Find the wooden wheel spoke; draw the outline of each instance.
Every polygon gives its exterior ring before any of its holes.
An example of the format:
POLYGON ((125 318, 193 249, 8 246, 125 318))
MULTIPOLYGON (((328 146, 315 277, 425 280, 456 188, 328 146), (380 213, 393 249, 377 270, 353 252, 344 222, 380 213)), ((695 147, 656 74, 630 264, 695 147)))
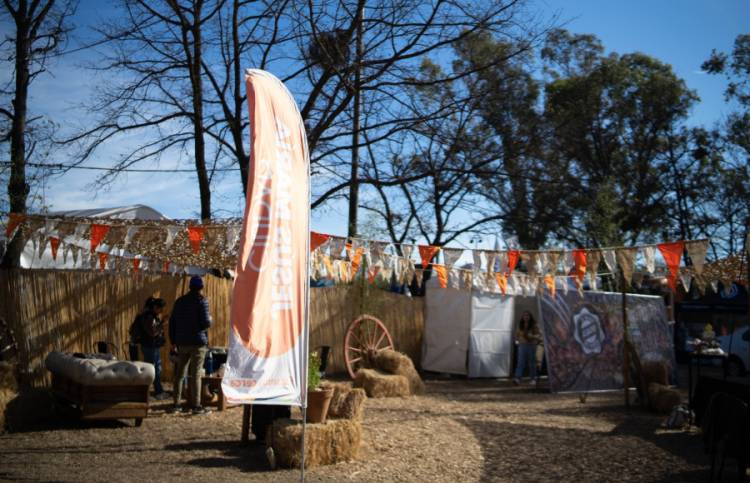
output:
POLYGON ((351 364, 355 364, 354 363, 359 361, 362 360, 362 357, 357 357, 359 358, 352 359, 349 361, 351 364))
POLYGON ((383 332, 378 340, 375 345, 376 350, 378 348, 383 340, 386 336, 386 334, 387 333, 383 332))
POLYGON ((349 346, 351 347, 347 347, 347 350, 360 353, 363 352, 361 349, 353 347, 349 346))

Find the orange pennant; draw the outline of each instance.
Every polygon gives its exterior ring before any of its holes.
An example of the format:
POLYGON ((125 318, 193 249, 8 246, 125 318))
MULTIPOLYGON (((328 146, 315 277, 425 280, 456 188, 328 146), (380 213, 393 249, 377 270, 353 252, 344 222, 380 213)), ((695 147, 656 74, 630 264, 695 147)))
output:
POLYGON ((164 261, 162 271, 165 273, 169 271, 170 266, 171 262, 169 261, 164 261))
POLYGON ((315 232, 311 231, 310 234, 310 251, 313 251, 323 244, 329 240, 330 236, 328 235, 315 232))
POLYGON ((582 249, 573 249, 572 254, 575 268, 574 269, 574 274, 578 281, 579 286, 585 277, 587 260, 586 251, 582 249))
POLYGON ((135 258, 134 257, 132 261, 133 263, 133 271, 137 273, 139 271, 140 267, 141 259, 135 258))
MULTIPOLYGON (((439 284, 442 288, 446 288, 448 283, 448 275, 447 268, 442 265, 433 264, 433 268, 437 275, 439 284)), ((422 247, 420 245, 420 253, 422 247)))
POLYGON ((664 243, 657 245, 662 255, 669 270, 668 283, 670 287, 673 291, 676 291, 677 286, 676 282, 679 274, 679 265, 685 246, 684 241, 677 241, 679 242, 664 243))
POLYGON ((520 250, 508 250, 508 271, 507 276, 511 276, 514 270, 517 265, 520 258, 520 250))
POLYGON ((351 263, 350 279, 354 278, 358 270, 361 263, 362 256, 364 252, 364 248, 358 248, 355 253, 351 263))
POLYGON ((426 268, 430 263, 435 255, 439 250, 440 248, 436 246, 422 245, 418 246, 422 264, 422 268, 426 268))
POLYGON ((547 288, 553 298, 555 297, 556 291, 555 278, 551 275, 547 275, 544 277, 544 281, 547 288))
POLYGON ((53 260, 55 260, 56 261, 58 250, 60 243, 60 238, 54 237, 50 237, 50 243, 53 260))
POLYGON ((20 224, 26 219, 25 215, 17 213, 10 213, 8 222, 6 226, 6 238, 10 239, 11 235, 20 224))
POLYGON ((334 269, 333 264, 329 256, 325 255, 323 258, 323 261, 326 267, 328 277, 330 278, 334 278, 334 269))
POLYGON ((206 228, 201 226, 188 226, 188 236, 191 247, 194 253, 198 254, 200 251, 201 242, 206 232, 206 228))
POLYGON ((375 279, 380 270, 380 266, 373 266, 375 267, 370 267, 368 271, 368 279, 371 284, 375 282, 375 279))
POLYGON ((91 253, 94 253, 99 244, 103 241, 110 229, 110 225, 98 224, 91 224, 90 229, 90 233, 91 253))
POLYGON ((108 253, 100 252, 99 254, 98 252, 99 266, 99 271, 102 272, 105 270, 106 265, 109 255, 108 253))
POLYGON ((503 295, 506 295, 507 289, 507 278, 503 273, 499 272, 495 272, 495 277, 498 285, 503 295))
POLYGON ((353 247, 351 243, 346 243, 345 246, 345 250, 347 254, 347 258, 351 261, 353 258, 352 253, 352 249, 353 247))

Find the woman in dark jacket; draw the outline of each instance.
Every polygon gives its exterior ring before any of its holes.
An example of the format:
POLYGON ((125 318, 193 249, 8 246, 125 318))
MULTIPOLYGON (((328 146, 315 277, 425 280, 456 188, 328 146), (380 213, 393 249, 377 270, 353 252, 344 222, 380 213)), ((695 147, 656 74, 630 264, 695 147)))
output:
POLYGON ((531 384, 535 386, 537 381, 536 350, 537 346, 541 341, 541 334, 536 322, 530 312, 525 311, 522 315, 517 328, 516 335, 517 353, 518 355, 515 376, 513 382, 518 385, 524 373, 524 369, 528 367, 531 384))
POLYGON ((167 397, 164 393, 161 381, 161 367, 160 348, 165 345, 165 340, 163 322, 161 319, 161 314, 166 304, 164 299, 150 297, 146 302, 144 310, 138 317, 139 338, 144 359, 144 361, 154 365, 155 371, 154 390, 156 399, 164 399, 167 397))

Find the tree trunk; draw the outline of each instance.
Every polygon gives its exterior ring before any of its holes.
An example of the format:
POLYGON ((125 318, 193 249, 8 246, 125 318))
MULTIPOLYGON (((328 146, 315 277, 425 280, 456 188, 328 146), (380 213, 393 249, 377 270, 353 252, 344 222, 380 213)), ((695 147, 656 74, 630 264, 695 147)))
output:
MULTIPOLYGON (((11 212, 20 213, 25 213, 29 187, 26 180, 25 166, 26 162, 25 130, 26 126, 28 90, 30 81, 29 68, 30 54, 29 25, 26 1, 20 0, 15 20, 17 32, 16 36, 15 69, 15 97, 13 101, 13 116, 11 130, 11 144, 10 148, 11 168, 8 191, 11 212)), ((18 234, 8 246, 2 262, 3 268, 20 267, 20 258, 25 242, 19 230, 18 234)))
POLYGON ((359 153, 360 121, 360 111, 361 65, 363 53, 363 29, 364 1, 360 1, 357 10, 357 27, 356 52, 355 67, 353 120, 351 170, 349 197, 348 230, 348 237, 357 237, 359 187, 358 177, 359 175, 359 153))

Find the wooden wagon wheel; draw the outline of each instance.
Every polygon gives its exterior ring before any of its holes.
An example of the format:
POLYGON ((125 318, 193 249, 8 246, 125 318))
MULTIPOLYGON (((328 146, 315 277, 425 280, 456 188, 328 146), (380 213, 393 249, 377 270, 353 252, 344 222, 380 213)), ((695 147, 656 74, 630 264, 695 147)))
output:
POLYGON ((352 322, 349 326, 345 337, 344 346, 345 363, 350 377, 354 378, 357 370, 373 366, 374 357, 379 351, 389 349, 393 350, 394 346, 392 338, 384 324, 378 319, 370 315, 364 314, 352 322))

